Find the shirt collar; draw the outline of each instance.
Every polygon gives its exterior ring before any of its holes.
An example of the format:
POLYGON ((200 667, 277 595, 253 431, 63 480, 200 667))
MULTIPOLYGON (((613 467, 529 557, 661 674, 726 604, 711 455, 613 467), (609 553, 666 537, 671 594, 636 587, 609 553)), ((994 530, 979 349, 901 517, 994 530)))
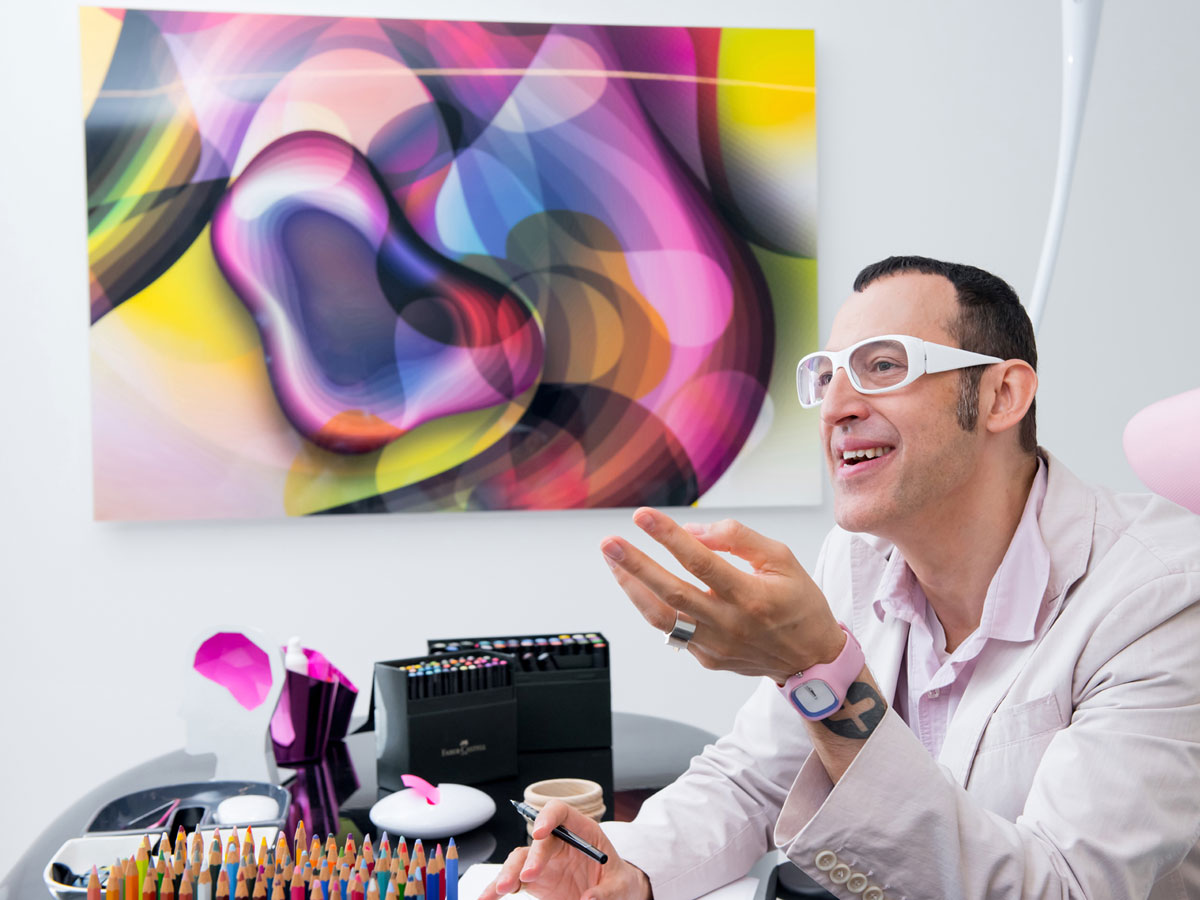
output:
MULTIPOLYGON (((1050 556, 1038 526, 1047 484, 1047 466, 1039 456, 1038 467, 1019 523, 1004 557, 988 587, 979 626, 968 641, 996 638, 1008 641, 1022 641, 1032 639, 1035 633, 1037 614, 1048 584, 1050 575, 1050 556)), ((892 549, 875 594, 873 610, 878 620, 883 621, 887 614, 913 625, 925 616, 926 600, 913 572, 897 549, 892 549)))

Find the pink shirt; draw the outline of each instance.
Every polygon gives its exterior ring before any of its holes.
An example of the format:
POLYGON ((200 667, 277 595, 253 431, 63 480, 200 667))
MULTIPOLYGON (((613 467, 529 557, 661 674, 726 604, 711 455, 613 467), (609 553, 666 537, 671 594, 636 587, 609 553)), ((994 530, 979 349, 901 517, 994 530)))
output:
POLYGON ((1050 576, 1050 556, 1037 525, 1048 480, 1046 464, 1040 458, 1038 469, 1015 534, 987 590, 979 626, 951 653, 947 653, 945 634, 913 573, 897 549, 892 553, 876 593, 873 610, 881 622, 889 615, 907 622, 910 626, 905 656, 898 679, 894 707, 934 758, 939 756, 949 724, 974 669, 1001 642, 1024 642, 1034 638, 1036 620, 1050 576))

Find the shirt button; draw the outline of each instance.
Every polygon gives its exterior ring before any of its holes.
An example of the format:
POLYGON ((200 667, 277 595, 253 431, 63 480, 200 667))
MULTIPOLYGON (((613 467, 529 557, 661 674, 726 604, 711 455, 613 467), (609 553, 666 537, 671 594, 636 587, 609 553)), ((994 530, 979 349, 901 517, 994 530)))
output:
POLYGON ((940 689, 931 690, 927 693, 927 697, 931 699, 937 699, 940 695, 940 689))
POLYGON ((830 850, 822 850, 816 854, 814 861, 816 868, 822 872, 828 872, 838 864, 837 855, 830 850))
POLYGON ((868 885, 863 892, 863 900, 884 900, 884 895, 882 890, 876 885, 868 885))
POLYGON ((864 891, 868 885, 868 879, 862 872, 852 872, 846 883, 846 888, 852 893, 860 893, 864 891))
POLYGON ((829 871, 828 876, 833 883, 839 885, 844 884, 852 876, 852 870, 845 863, 838 863, 829 871))

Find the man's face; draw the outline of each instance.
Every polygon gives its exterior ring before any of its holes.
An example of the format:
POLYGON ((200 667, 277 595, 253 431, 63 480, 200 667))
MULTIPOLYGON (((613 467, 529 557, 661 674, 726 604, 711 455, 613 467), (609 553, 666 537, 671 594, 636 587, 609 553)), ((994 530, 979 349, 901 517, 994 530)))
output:
MULTIPOLYGON (((863 396, 853 388, 844 370, 837 370, 820 407, 822 441, 833 486, 836 523, 850 531, 864 531, 894 540, 898 534, 953 513, 955 492, 967 487, 979 462, 980 444, 977 434, 962 431, 955 417, 960 373, 956 371, 923 375, 911 384, 890 393, 863 396), (874 459, 847 460, 846 452, 875 450, 874 459)), ((946 327, 959 313, 953 284, 940 276, 906 273, 882 278, 849 297, 835 319, 827 349, 839 350, 863 339, 886 334, 906 334, 936 343, 958 346, 946 327)))

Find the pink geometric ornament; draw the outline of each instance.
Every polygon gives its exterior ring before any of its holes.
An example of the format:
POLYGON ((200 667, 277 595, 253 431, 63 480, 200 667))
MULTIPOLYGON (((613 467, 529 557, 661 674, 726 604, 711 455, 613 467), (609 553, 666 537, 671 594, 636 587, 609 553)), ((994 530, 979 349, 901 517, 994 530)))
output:
POLYGON ((240 633, 220 632, 203 642, 195 654, 194 667, 197 672, 214 682, 226 688, 238 703, 248 711, 257 708, 269 695, 272 683, 271 663, 267 653, 240 633))

